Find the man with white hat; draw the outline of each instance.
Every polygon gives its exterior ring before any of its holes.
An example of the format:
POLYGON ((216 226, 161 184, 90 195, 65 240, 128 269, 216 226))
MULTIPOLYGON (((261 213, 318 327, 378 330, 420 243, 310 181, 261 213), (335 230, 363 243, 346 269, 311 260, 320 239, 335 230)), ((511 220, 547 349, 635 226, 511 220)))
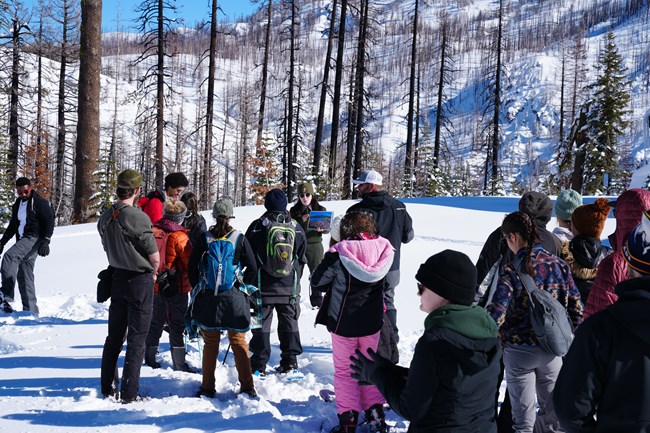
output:
POLYGON ((400 252, 401 244, 410 242, 414 237, 414 232, 411 218, 406 209, 405 204, 397 200, 381 189, 383 178, 381 174, 374 170, 367 170, 360 173, 357 179, 353 179, 353 183, 358 185, 357 190, 362 200, 349 208, 347 212, 366 212, 374 216, 377 234, 389 240, 395 250, 395 256, 392 267, 386 277, 385 297, 386 313, 392 325, 396 341, 398 341, 397 313, 394 301, 394 292, 400 280, 400 252))

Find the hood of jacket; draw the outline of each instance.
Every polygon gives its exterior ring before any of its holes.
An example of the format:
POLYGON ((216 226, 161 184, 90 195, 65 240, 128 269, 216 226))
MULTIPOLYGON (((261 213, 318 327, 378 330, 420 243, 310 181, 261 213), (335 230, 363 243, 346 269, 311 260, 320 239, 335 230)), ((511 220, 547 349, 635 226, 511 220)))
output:
POLYGON ((368 208, 375 211, 380 210, 386 207, 386 206, 390 206, 391 198, 387 191, 380 190, 382 191, 376 191, 364 194, 362 197, 364 205, 364 208, 368 208))
POLYGON ((645 344, 650 344, 650 317, 647 312, 650 311, 650 276, 630 279, 617 284, 615 290, 619 298, 615 303, 605 309, 632 334, 634 335, 645 344))
POLYGON ((578 235, 569 242, 569 248, 575 260, 581 267, 591 269, 596 268, 599 264, 611 251, 611 250, 603 246, 600 240, 595 238, 589 237, 582 235, 578 235))
POLYGON ((444 328, 452 330, 464 336, 474 340, 492 338, 497 338, 498 334, 498 329, 496 323, 488 313, 482 307, 476 306, 467 306, 455 304, 448 304, 430 313, 425 320, 425 329, 428 330, 434 328, 444 328))
POLYGON ((633 228, 641 222, 642 213, 646 210, 650 208, 650 191, 637 188, 633 188, 624 192, 617 198, 615 210, 616 220, 616 227, 615 232, 608 237, 612 246, 616 251, 622 251, 622 246, 633 228))
POLYGON ((342 265, 345 267, 352 276, 364 282, 369 283, 378 281, 385 277, 392 265, 394 256, 394 249, 388 240, 382 237, 375 238, 377 239, 361 240, 344 240, 334 245, 330 250, 332 252, 337 252, 342 265))
POLYGON ((159 228, 167 232, 186 231, 189 230, 185 227, 168 219, 162 218, 155 223, 154 226, 159 228))

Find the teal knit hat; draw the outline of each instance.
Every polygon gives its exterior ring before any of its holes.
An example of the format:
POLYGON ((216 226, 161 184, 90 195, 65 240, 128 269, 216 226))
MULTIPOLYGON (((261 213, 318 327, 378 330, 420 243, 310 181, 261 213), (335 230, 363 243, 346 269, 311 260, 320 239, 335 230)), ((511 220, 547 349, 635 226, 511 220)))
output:
POLYGON ((554 208, 556 216, 560 219, 566 221, 571 221, 574 210, 583 204, 582 196, 576 191, 572 189, 566 189, 559 194, 555 202, 554 208))

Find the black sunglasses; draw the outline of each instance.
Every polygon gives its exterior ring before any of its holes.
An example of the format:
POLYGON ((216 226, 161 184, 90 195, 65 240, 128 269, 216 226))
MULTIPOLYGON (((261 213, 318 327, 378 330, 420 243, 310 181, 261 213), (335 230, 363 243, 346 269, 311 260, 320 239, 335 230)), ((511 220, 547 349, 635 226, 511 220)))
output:
POLYGON ((306 193, 304 194, 300 194, 300 198, 304 198, 312 196, 311 195, 310 193, 306 193))
POLYGON ((427 287, 418 282, 417 285, 418 291, 418 295, 421 296, 426 288, 427 287))

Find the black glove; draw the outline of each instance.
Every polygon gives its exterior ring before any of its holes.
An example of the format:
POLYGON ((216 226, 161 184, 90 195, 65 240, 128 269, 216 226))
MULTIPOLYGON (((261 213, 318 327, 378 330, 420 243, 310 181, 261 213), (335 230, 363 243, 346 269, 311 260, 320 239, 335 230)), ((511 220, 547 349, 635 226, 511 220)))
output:
POLYGON ((371 377, 378 368, 385 366, 392 366, 393 364, 388 360, 380 356, 373 349, 368 349, 368 353, 369 357, 366 357, 358 348, 356 351, 356 358, 353 354, 350 358, 353 363, 349 365, 352 371, 351 377, 357 380, 359 385, 372 385, 371 377))
POLYGON ((312 308, 320 308, 322 304, 323 298, 323 296, 321 292, 313 292, 310 296, 309 298, 312 308))
POLYGON ((0 243, 0 256, 2 253, 5 245, 3 244, 5 243, 0 243))
POLYGON ((38 249, 38 255, 42 257, 48 256, 50 252, 49 243, 50 245, 50 240, 49 238, 45 238, 43 239, 42 239, 38 249))

